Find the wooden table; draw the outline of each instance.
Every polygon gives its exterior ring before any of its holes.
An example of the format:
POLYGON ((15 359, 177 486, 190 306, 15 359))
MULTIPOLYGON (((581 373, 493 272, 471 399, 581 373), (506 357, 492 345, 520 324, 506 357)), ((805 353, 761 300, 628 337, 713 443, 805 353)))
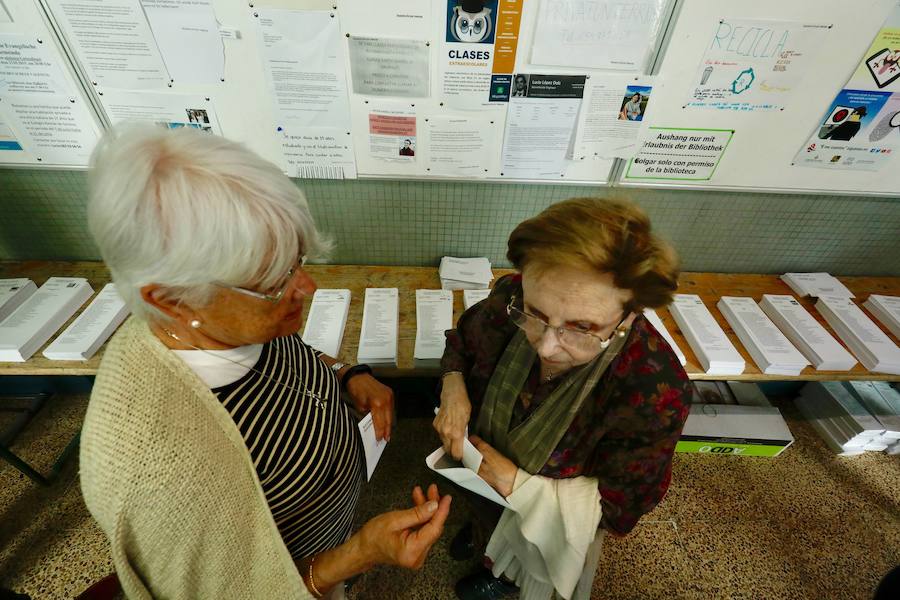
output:
MULTIPOLYGON (((305 267, 321 288, 346 288, 352 291, 352 299, 340 357, 349 362, 355 362, 361 324, 365 287, 399 287, 399 342, 397 367, 377 367, 376 374, 387 377, 437 376, 437 368, 414 367, 413 356, 415 333, 415 289, 438 289, 440 285, 436 267, 403 267, 310 265, 305 267)), ((818 371, 808 366, 800 376, 764 375, 759 370, 715 305, 721 296, 749 296, 759 300, 763 294, 792 294, 790 288, 775 275, 696 273, 683 273, 680 279, 679 293, 699 294, 746 361, 745 372, 740 375, 708 375, 704 373, 686 340, 666 309, 657 311, 688 360, 686 369, 691 379, 745 381, 828 380, 858 379, 896 381, 900 376, 870 372, 860 365, 848 372, 818 371)), ((29 277, 39 286, 50 276, 86 277, 97 292, 110 278, 106 267, 101 262, 52 262, 40 261, 0 262, 0 278, 29 277)), ((92 359, 83 362, 47 360, 41 353, 43 348, 25 363, 0 362, 0 375, 96 375, 103 348, 92 359)), ((900 295, 900 277, 840 277, 841 281, 856 294, 858 303, 864 301, 869 294, 900 295)), ((833 334, 807 297, 799 302, 833 334)), ((462 292, 454 292, 454 320, 463 312, 462 292)), ((494 268, 497 277, 511 271, 494 268)), ((304 310, 308 313, 309 300, 305 300, 304 310)), ((897 343, 897 337, 885 332, 897 343)))

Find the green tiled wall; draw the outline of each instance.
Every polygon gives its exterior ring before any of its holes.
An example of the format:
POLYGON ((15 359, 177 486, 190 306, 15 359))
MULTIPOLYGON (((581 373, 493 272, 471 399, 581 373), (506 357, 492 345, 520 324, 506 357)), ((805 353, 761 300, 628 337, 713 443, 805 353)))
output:
MULTIPOLYGON (((516 224, 554 202, 577 195, 627 195, 645 207, 658 231, 678 248, 685 270, 770 273, 825 270, 840 275, 900 275, 900 200, 885 198, 648 190, 628 191, 611 188, 447 182, 383 181, 298 181, 305 191, 320 228, 334 236, 338 246, 331 262, 345 264, 436 265, 441 255, 488 256, 496 266, 505 266, 505 239, 516 224)), ((98 253, 85 228, 86 176, 82 171, 0 169, 0 259, 98 259, 98 253)))

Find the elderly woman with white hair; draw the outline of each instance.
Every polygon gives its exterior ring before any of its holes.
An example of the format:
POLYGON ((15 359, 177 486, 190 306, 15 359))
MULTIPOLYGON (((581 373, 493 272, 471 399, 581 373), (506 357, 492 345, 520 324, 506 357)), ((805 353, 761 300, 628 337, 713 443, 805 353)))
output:
POLYGON ((412 490, 413 508, 380 514, 355 533, 350 530, 363 479, 364 460, 356 422, 339 394, 343 386, 358 411, 372 410, 378 437, 389 438, 393 407, 393 394, 363 365, 347 367, 307 346, 298 336, 303 298, 317 288, 303 267, 307 257, 320 257, 328 245, 317 231, 302 193, 278 168, 234 142, 192 130, 172 131, 146 126, 112 132, 95 151, 90 183, 89 226, 118 290, 134 314, 110 341, 97 376, 82 432, 81 481, 86 504, 108 537, 119 580, 129 598, 343 598, 343 581, 379 563, 419 568, 440 534, 449 511, 450 496, 440 497, 436 487, 412 490))

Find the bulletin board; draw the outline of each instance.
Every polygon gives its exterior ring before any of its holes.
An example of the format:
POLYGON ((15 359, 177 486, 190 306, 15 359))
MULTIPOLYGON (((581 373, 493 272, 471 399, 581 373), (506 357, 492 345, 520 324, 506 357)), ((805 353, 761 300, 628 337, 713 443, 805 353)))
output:
MULTIPOLYGON (((564 0, 386 0, 376 3, 364 0, 34 0, 44 5, 70 51, 71 59, 105 127, 124 120, 148 120, 170 128, 194 126, 244 143, 295 178, 401 178, 588 184, 607 184, 620 154, 574 134, 586 117, 587 91, 603 88, 607 102, 615 102, 614 122, 626 95, 655 61, 675 0, 635 0, 631 2, 564 0), (109 14, 72 9, 95 3, 135 16, 128 24, 134 39, 148 38, 138 65, 113 66, 91 46, 93 29, 105 29, 109 14), (587 21, 606 24, 600 40, 580 25, 587 21), (449 94, 447 85, 465 91, 477 79, 478 94, 449 94), (468 69, 479 76, 462 81, 454 71, 468 69), (402 70, 402 78, 384 78, 394 68, 402 70), (517 97, 520 75, 528 92, 517 97), (331 106, 317 114, 315 106, 331 106)), ((609 123, 607 110, 592 122, 595 135, 605 127, 625 139, 640 123, 609 123)))
MULTIPOLYGON (((900 97, 892 94, 900 79, 880 88, 863 66, 870 56, 882 57, 900 48, 900 29, 885 37, 881 29, 898 4, 896 0, 859 0, 851 3, 835 0, 694 0, 678 2, 657 68, 659 79, 643 139, 657 145, 643 147, 636 158, 622 163, 619 178, 623 186, 719 188, 750 191, 821 192, 884 195, 900 195, 900 116, 890 117, 900 114, 900 97), (854 139, 837 142, 840 122, 859 120, 854 111, 869 105, 861 125, 849 123, 854 139), (704 155, 708 163, 697 168, 684 166, 698 155, 704 155)), ((882 63, 875 71, 884 71, 884 82, 893 76, 896 65, 882 63)))
POLYGON ((0 0, 0 165, 47 167, 76 167, 85 165, 102 129, 99 117, 87 93, 67 57, 65 47, 52 30, 50 22, 39 4, 26 0, 0 0))

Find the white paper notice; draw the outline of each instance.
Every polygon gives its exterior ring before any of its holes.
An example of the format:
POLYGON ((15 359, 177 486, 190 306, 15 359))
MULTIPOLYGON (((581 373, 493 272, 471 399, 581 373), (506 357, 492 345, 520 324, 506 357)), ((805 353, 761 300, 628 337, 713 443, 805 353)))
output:
POLYGON ((585 76, 544 75, 527 75, 525 97, 514 96, 510 98, 502 156, 501 175, 507 178, 540 179, 558 179, 563 175, 572 136, 576 125, 584 90, 585 76))
POLYGON ((646 179, 702 181, 711 179, 734 133, 734 130, 712 129, 687 129, 656 127, 649 127, 637 155, 629 162, 624 179, 646 179))
POLYGON ((110 119, 114 124, 123 121, 150 121, 171 129, 186 127, 220 135, 222 134, 212 101, 207 101, 206 97, 197 95, 142 92, 107 91, 101 99, 110 119))
POLYGON ((350 120, 343 47, 338 21, 329 12, 259 9, 254 12, 259 29, 260 52, 266 77, 274 104, 277 125, 292 135, 301 133, 303 127, 333 127, 348 132, 350 120))
POLYGON ((416 162, 417 141, 417 121, 415 112, 399 106, 391 107, 384 106, 371 110, 368 120, 369 130, 369 154, 374 158, 395 162, 416 162))
POLYGON ((585 99, 582 104, 576 133, 574 138, 572 156, 577 159, 589 157, 614 158, 632 158, 637 148, 637 142, 647 110, 649 109, 654 78, 650 76, 594 75, 586 83, 585 99))
POLYGON ((224 48, 215 14, 209 0, 140 0, 170 76, 176 83, 202 84, 219 83, 224 77, 224 48))
POLYGON ((632 0, 626 3, 619 0, 542 0, 532 48, 531 64, 636 71, 642 71, 655 44, 665 0, 632 0))
POLYGON ((142 89, 165 88, 169 82, 169 77, 139 0, 48 0, 54 15, 60 22, 74 46, 76 54, 84 63, 94 83, 109 88, 142 89))
MULTIPOLYGON (((512 506, 493 488, 477 474, 477 466, 473 469, 445 454, 443 448, 439 448, 426 458, 426 465, 431 469, 464 488, 488 499, 506 508, 514 510, 512 506)), ((472 465, 480 464, 480 454, 475 450, 476 457, 471 452, 474 448, 469 440, 464 439, 464 461, 468 453, 471 458, 465 462, 475 459, 472 465)))
POLYGON ((301 133, 292 134, 281 131, 281 148, 288 167, 288 176, 309 179, 313 178, 324 179, 351 179, 356 177, 357 172, 351 136, 341 130, 333 128, 324 128, 306 127, 300 129, 301 133))
POLYGON ((31 93, 48 95, 71 94, 71 89, 58 62, 51 52, 48 43, 40 42, 34 37, 18 34, 0 33, 0 98, 8 94, 31 93))
POLYGON ((496 154, 498 133, 495 122, 486 118, 449 117, 435 116, 425 119, 427 172, 433 175, 461 176, 473 178, 486 177, 493 164, 493 158, 496 154))
MULTIPOLYGON (((0 106, 0 122, 8 122, 12 129, 21 133, 24 149, 34 155, 37 161, 43 164, 76 165, 86 165, 99 134, 93 119, 82 101, 57 95, 45 97, 30 94, 4 96, 0 106)), ((13 147, 19 142, 13 141, 7 144, 13 147)), ((0 140, 2 140, 2 127, 0 127, 0 140)))
POLYGON ((350 37, 348 41, 349 55, 354 94, 419 98, 429 97, 430 65, 429 45, 422 41, 359 37, 350 37))
POLYGON ((709 37, 705 53, 696 73, 694 85, 685 107, 695 107, 749 111, 783 109, 791 93, 811 70, 808 61, 814 58, 817 48, 824 42, 822 36, 830 29, 829 25, 813 24, 785 21, 722 18, 715 26, 709 37))
POLYGON ((361 35, 375 36, 388 34, 394 37, 410 39, 430 39, 432 35, 432 0, 378 0, 377 9, 373 9, 372 0, 342 0, 339 7, 342 30, 352 36, 361 35))
POLYGON ((371 480, 372 475, 388 442, 383 439, 379 441, 376 437, 372 414, 368 413, 358 424, 366 462, 367 476, 367 480, 371 480))

